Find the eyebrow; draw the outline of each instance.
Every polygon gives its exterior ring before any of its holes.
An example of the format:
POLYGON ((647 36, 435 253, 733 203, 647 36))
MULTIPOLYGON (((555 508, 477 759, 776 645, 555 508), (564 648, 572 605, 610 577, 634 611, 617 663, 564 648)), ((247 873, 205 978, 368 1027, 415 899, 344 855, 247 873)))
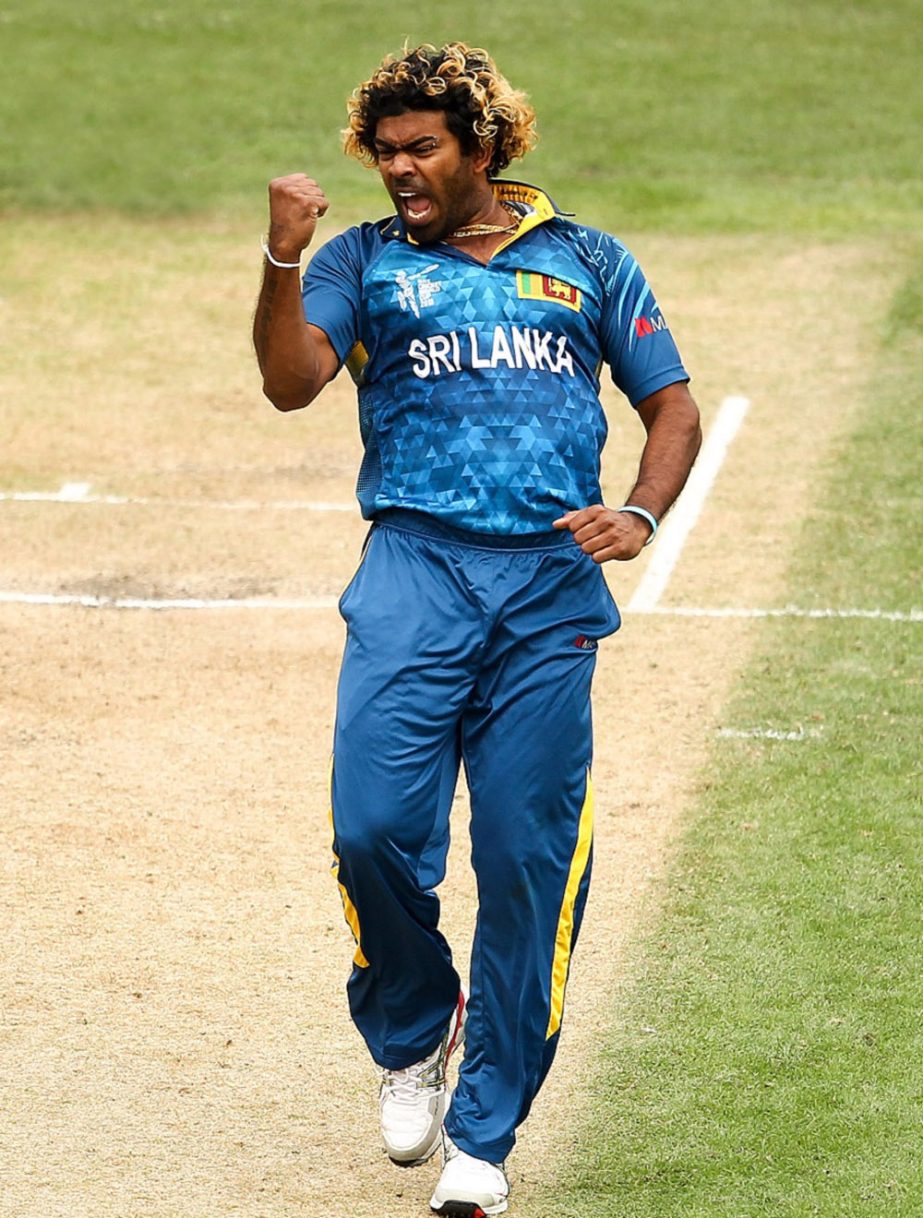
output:
POLYGON ((413 140, 405 144, 397 144, 375 137, 374 143, 376 150, 380 152, 389 152, 410 151, 417 149, 426 144, 438 144, 439 140, 437 135, 424 135, 413 140))

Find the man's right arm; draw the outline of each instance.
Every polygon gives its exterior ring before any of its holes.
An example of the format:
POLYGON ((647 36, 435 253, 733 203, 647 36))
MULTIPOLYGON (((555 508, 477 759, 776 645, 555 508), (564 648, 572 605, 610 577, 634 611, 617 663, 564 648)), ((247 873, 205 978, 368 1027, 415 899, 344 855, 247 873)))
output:
MULTIPOLYGON (((296 266, 282 268, 275 266, 266 257, 263 282, 254 319, 253 338, 266 396, 280 411, 295 410, 308 405, 335 375, 339 367, 339 360, 329 338, 323 330, 306 322, 302 302, 300 269, 296 266)), ((328 203, 318 184, 300 173, 270 182, 270 224, 267 245, 275 261, 297 264, 303 251, 311 243, 318 220, 327 210, 328 203)))

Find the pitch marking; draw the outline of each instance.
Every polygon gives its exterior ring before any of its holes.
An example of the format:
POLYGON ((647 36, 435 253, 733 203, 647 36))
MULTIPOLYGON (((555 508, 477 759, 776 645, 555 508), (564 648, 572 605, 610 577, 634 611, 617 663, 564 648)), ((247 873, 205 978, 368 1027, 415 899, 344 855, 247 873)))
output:
POLYGON ((261 510, 280 510, 326 512, 358 512, 357 505, 307 500, 273 500, 265 501, 247 500, 231 501, 184 499, 169 499, 88 494, 90 483, 67 483, 57 492, 0 492, 0 502, 38 502, 112 506, 151 506, 161 508, 184 508, 252 511, 261 510))
MULTIPOLYGON (((295 598, 258 597, 248 598, 158 598, 123 597, 89 594, 30 593, 18 591, 0 591, 0 603, 39 606, 71 606, 89 608, 173 610, 215 610, 234 609, 257 610, 314 610, 335 608, 340 601, 337 596, 322 596, 295 598)), ((642 615, 723 619, 728 618, 761 619, 765 618, 844 619, 876 620, 903 623, 923 623, 923 610, 891 611, 876 609, 803 609, 793 606, 776 609, 678 607, 672 608, 664 606, 649 610, 634 610, 642 615)))
POLYGON ((660 531, 660 536, 644 574, 626 608, 627 612, 650 612, 657 606, 668 584, 689 534, 697 522, 703 506, 731 444, 750 406, 750 399, 740 396, 729 396, 724 398, 684 489, 660 531))
POLYGON ((822 734, 820 729, 798 727, 796 730, 785 730, 762 728, 737 729, 727 728, 718 729, 717 736, 722 738, 737 739, 765 739, 777 741, 789 741, 800 742, 808 739, 819 738, 822 734))
POLYGON ((80 502, 86 499, 90 490, 91 484, 88 482, 68 482, 63 484, 56 497, 58 500, 68 502, 80 502))
POLYGON ((160 598, 122 597, 88 594, 59 594, 0 592, 0 603, 42 606, 68 606, 92 608, 170 610, 276 609, 289 610, 312 610, 334 608, 338 603, 338 597, 276 598, 160 598))
POLYGON ((808 609, 791 606, 775 609, 743 608, 734 607, 718 608, 656 606, 649 609, 635 609, 638 613, 680 617, 757 619, 764 618, 849 619, 882 620, 901 622, 923 622, 923 609, 913 609, 906 611, 890 611, 878 609, 834 609, 830 608, 808 609))

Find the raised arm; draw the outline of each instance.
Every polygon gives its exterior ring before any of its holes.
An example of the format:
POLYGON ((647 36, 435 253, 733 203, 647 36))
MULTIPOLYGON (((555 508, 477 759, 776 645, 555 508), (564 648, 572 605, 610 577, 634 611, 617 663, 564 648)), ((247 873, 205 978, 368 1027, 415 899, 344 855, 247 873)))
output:
POLYGON ((281 412, 298 409, 309 404, 338 371, 339 361, 326 333, 305 321, 301 294, 300 257, 313 238, 318 220, 327 210, 328 204, 323 192, 316 182, 301 173, 273 180, 269 185, 270 223, 267 245, 273 259, 291 266, 278 267, 267 257, 264 261, 264 276, 254 319, 253 340, 263 380, 263 393, 281 412))
MULTIPOLYGON (((677 382, 662 388, 638 404, 637 411, 648 433, 636 481, 625 502, 645 510, 659 521, 674 503, 685 483, 701 444, 699 412, 685 382, 677 382)), ((555 527, 569 529, 577 542, 598 564, 612 559, 624 561, 636 557, 651 536, 651 525, 640 515, 597 504, 566 514, 554 522, 555 527)))

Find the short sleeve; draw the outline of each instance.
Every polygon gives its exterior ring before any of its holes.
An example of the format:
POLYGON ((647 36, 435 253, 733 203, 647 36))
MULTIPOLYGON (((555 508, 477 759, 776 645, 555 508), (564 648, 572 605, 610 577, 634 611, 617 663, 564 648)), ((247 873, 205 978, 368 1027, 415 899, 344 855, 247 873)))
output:
POLYGON ((302 287, 302 299, 306 321, 325 331, 342 365, 359 338, 359 310, 361 295, 361 247, 358 229, 350 229, 329 241, 314 255, 305 272, 302 287))
POLYGON ((612 248, 606 251, 612 259, 602 320, 603 356, 610 366, 613 381, 634 406, 656 391, 672 383, 689 380, 670 330, 651 289, 636 259, 611 237, 612 248))

